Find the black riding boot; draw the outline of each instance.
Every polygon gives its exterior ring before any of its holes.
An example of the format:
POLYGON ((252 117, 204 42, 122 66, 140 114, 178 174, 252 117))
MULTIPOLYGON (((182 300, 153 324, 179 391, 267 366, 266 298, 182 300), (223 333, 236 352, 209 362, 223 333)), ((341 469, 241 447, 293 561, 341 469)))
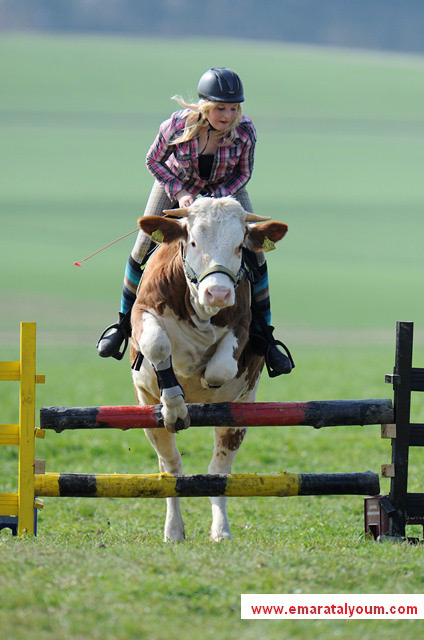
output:
POLYGON ((273 335, 274 327, 270 326, 265 323, 266 329, 263 326, 261 333, 257 326, 251 326, 250 338, 250 342, 253 352, 257 354, 265 356, 265 361, 269 377, 275 377, 283 374, 287 374, 291 372, 295 365, 289 350, 281 341, 275 339, 273 335), (286 351, 286 355, 277 347, 281 347, 286 351))
MULTIPOLYGON (((128 289, 124 279, 124 284, 122 298, 126 305, 131 305, 129 310, 124 314, 119 311, 119 319, 117 323, 111 325, 104 330, 97 343, 97 349, 100 356, 105 358, 112 357, 118 360, 122 360, 128 345, 129 338, 131 335, 131 328, 130 317, 133 304, 136 298, 136 294, 132 290, 128 289), (123 349, 121 350, 121 345, 125 342, 123 349)), ((140 284, 144 268, 148 260, 152 254, 160 245, 152 240, 147 251, 139 264, 130 256, 127 262, 127 267, 134 277, 137 272, 139 275, 139 281, 135 285, 140 284)), ((134 279, 130 280, 134 283, 134 279)))
POLYGON ((119 313, 119 322, 111 325, 105 329, 96 345, 98 352, 101 357, 112 357, 118 360, 122 360, 128 345, 129 338, 131 334, 131 327, 130 320, 131 310, 125 314, 119 313), (125 342, 123 349, 121 350, 121 345, 125 342))
POLYGON ((267 324, 263 308, 257 301, 254 294, 254 285, 260 280, 266 265, 262 266, 262 273, 255 253, 243 247, 243 263, 247 271, 247 276, 251 284, 252 290, 251 308, 252 314, 252 320, 250 328, 250 343, 254 353, 264 356, 269 376, 274 377, 284 374, 288 374, 295 366, 294 362, 287 346, 273 336, 274 327, 267 324), (278 347, 283 347, 287 355, 285 355, 278 347))

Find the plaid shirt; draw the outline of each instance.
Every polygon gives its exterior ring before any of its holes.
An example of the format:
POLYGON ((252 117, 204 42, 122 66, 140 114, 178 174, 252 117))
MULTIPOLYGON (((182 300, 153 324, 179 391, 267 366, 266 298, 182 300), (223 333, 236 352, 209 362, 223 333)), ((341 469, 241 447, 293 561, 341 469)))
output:
POLYGON ((188 110, 182 110, 172 114, 170 118, 163 122, 160 127, 159 132, 147 155, 146 162, 148 170, 160 184, 164 186, 166 193, 172 201, 176 200, 176 195, 181 189, 185 189, 194 196, 198 195, 206 186, 213 197, 220 197, 233 195, 246 185, 250 178, 253 170, 256 133, 252 120, 246 116, 242 116, 241 121, 236 130, 236 139, 228 145, 219 145, 215 154, 211 174, 208 180, 202 179, 199 174, 198 158, 199 152, 198 137, 185 142, 174 145, 169 144, 181 135, 184 131, 188 110))

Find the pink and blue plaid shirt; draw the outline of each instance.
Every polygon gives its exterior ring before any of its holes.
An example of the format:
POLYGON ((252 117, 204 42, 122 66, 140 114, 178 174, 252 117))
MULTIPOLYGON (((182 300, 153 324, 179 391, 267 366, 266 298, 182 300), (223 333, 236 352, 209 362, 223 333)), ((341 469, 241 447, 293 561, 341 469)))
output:
POLYGON ((257 139, 255 128, 251 119, 246 116, 242 116, 241 121, 236 130, 236 139, 228 145, 219 145, 216 151, 210 177, 207 181, 199 176, 198 156, 199 152, 198 138, 174 145, 169 144, 181 135, 184 130, 188 110, 181 110, 172 114, 170 118, 163 122, 160 127, 159 132, 147 155, 146 162, 147 168, 157 181, 164 186, 166 193, 172 201, 176 200, 176 194, 183 188, 194 196, 202 192, 206 187, 213 197, 235 195, 250 179, 253 171, 255 144, 257 139))

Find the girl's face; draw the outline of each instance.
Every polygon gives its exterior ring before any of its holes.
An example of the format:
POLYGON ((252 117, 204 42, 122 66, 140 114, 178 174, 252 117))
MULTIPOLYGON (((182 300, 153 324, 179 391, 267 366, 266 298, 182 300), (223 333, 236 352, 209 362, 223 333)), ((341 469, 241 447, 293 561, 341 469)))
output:
POLYGON ((218 103, 207 113, 207 118, 211 126, 218 131, 222 131, 228 128, 237 116, 238 108, 238 103, 218 103))

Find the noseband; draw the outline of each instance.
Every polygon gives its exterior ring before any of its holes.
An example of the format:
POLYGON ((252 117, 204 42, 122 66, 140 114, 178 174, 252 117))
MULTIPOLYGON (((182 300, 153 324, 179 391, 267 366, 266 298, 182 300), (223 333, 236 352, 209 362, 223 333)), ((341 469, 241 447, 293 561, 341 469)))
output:
POLYGON ((223 265, 217 264, 204 271, 199 275, 194 271, 187 261, 184 252, 184 248, 182 242, 180 245, 181 255, 184 273, 187 279, 197 288, 204 279, 208 276, 217 273, 221 273, 228 276, 232 281, 236 288, 246 272, 242 264, 239 270, 236 274, 232 271, 223 265))

